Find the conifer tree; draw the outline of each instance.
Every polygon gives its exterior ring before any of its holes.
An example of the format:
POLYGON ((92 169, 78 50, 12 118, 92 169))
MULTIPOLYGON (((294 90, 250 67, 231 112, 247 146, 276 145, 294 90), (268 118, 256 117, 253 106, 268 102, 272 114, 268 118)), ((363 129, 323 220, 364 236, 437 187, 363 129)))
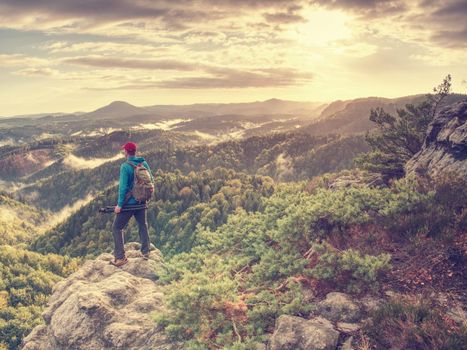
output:
POLYGON ((405 108, 397 109, 397 117, 388 113, 382 108, 378 108, 371 110, 369 119, 376 124, 376 131, 366 134, 366 139, 372 150, 357 159, 357 164, 367 170, 381 173, 386 181, 392 178, 399 178, 404 176, 404 164, 419 151, 422 147, 428 126, 435 116, 445 97, 450 93, 451 83, 451 76, 447 74, 442 83, 433 89, 433 94, 428 94, 425 100, 416 105, 412 104, 406 104, 405 108))

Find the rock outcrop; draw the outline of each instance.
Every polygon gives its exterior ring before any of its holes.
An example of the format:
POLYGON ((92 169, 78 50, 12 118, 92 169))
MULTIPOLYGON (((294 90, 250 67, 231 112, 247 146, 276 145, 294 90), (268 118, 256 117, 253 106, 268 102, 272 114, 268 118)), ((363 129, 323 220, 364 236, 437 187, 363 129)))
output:
POLYGON ((130 243, 125 246, 129 263, 120 268, 108 264, 114 257, 110 254, 102 254, 97 259, 88 261, 76 272, 55 286, 47 308, 43 314, 45 325, 37 326, 23 342, 23 350, 70 350, 74 349, 87 350, 123 349, 158 350, 180 349, 182 345, 169 342, 153 320, 153 315, 164 310, 163 295, 157 282, 159 273, 165 268, 161 253, 156 249, 152 250, 148 260, 142 259, 138 243, 130 243))
POLYGON ((440 173, 456 173, 460 176, 467 177, 467 100, 463 100, 442 110, 429 126, 424 144, 421 150, 406 164, 406 173, 416 172, 422 174, 427 174, 432 177, 436 177, 440 173))
POLYGON ((323 318, 319 317, 308 320, 299 317, 286 315, 282 315, 277 319, 275 331, 270 340, 269 349, 272 350, 335 350, 338 343, 339 332, 335 330, 331 322, 323 318))
POLYGON ((269 350, 325 350, 330 349, 334 350, 338 348, 343 349, 352 349, 353 336, 359 332, 363 325, 360 321, 364 315, 364 307, 358 302, 354 300, 347 294, 338 292, 329 292, 324 299, 314 304, 314 311, 309 319, 287 315, 281 315, 276 321, 275 329, 269 341, 269 350))
POLYGON ((347 294, 339 292, 331 292, 326 295, 326 298, 317 304, 317 313, 322 316, 334 322, 340 321, 343 322, 354 322, 359 320, 361 313, 360 308, 347 294))

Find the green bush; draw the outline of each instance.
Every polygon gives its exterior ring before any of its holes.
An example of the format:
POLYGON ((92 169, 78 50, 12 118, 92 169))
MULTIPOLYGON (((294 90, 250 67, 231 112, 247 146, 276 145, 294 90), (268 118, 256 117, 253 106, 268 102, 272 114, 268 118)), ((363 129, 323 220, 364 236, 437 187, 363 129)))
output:
POLYGON ((324 243, 314 245, 314 250, 318 255, 318 261, 315 267, 311 271, 311 275, 316 278, 322 280, 332 281, 337 288, 345 290, 349 292, 360 292, 366 289, 377 290, 379 286, 377 280, 380 273, 390 268, 390 255, 386 253, 381 254, 377 256, 365 255, 353 249, 349 249, 342 251, 338 251, 332 248, 329 244, 324 243))
POLYGON ((393 193, 390 203, 380 212, 377 222, 395 237, 400 237, 410 239, 419 235, 440 238, 449 238, 461 231, 464 226, 466 214, 465 209, 467 205, 467 189, 464 179, 454 174, 446 174, 445 176, 432 179, 418 178, 414 176, 394 182, 393 193))

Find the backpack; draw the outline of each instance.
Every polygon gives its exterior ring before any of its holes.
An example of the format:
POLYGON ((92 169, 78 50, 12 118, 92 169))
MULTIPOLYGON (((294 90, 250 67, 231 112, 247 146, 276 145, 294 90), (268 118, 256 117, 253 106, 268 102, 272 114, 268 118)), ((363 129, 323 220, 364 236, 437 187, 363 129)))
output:
POLYGON ((129 161, 126 162, 131 165, 134 169, 134 184, 132 189, 129 193, 129 197, 133 196, 138 202, 143 202, 147 201, 152 198, 154 191, 154 186, 149 170, 144 166, 142 162, 136 165, 129 161))

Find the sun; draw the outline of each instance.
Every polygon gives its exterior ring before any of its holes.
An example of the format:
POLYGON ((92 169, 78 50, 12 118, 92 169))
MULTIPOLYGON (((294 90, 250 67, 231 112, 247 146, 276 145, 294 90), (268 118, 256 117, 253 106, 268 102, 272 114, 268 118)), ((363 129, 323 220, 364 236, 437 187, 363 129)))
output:
POLYGON ((321 9, 313 7, 302 13, 302 16, 307 20, 292 30, 289 34, 294 36, 295 40, 304 45, 319 46, 326 46, 336 41, 350 39, 352 36, 350 25, 352 18, 349 14, 344 13, 340 11, 333 11, 321 9))

